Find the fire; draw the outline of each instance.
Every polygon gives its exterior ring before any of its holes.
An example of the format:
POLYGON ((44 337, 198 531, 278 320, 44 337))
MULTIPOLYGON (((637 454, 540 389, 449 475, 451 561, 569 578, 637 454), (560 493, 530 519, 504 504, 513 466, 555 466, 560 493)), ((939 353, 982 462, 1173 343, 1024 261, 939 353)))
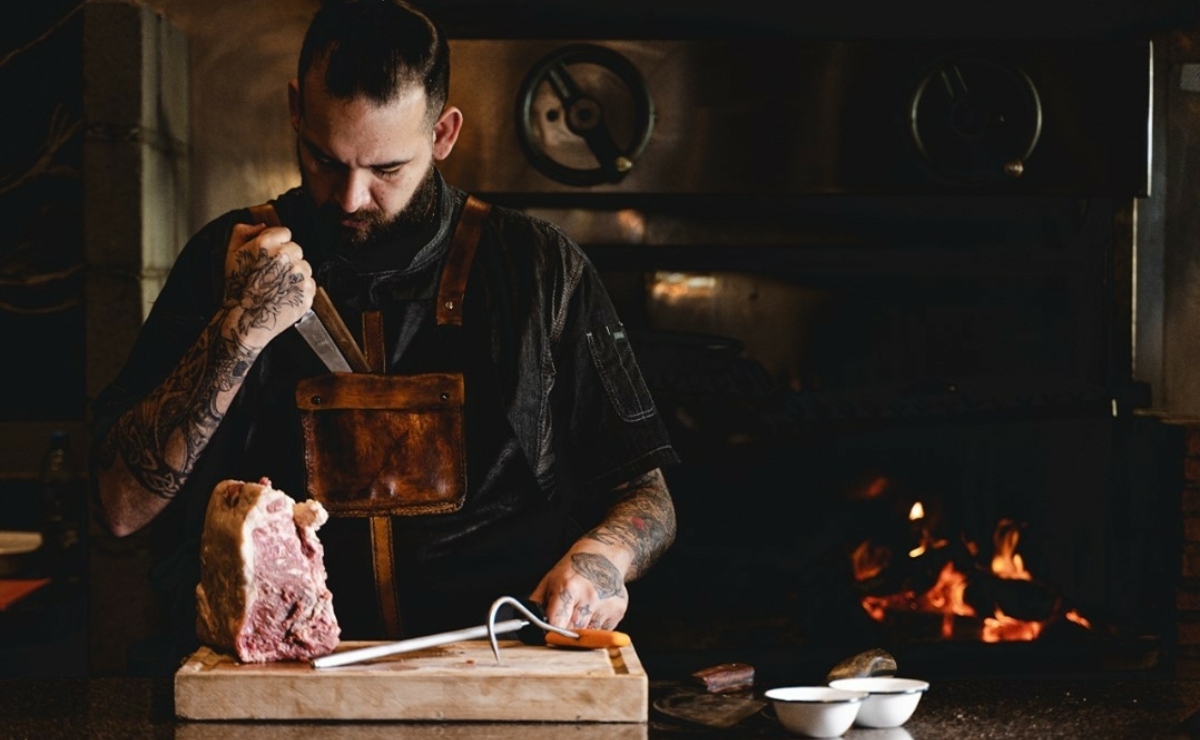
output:
MULTIPOLYGON (((884 623, 889 613, 920 613, 942 616, 941 634, 946 640, 954 636, 956 622, 961 618, 978 618, 976 609, 968 602, 967 595, 971 580, 969 575, 960 571, 951 557, 942 565, 935 583, 922 594, 910 589, 888 595, 866 595, 860 603, 874 620, 884 623)), ((1003 519, 997 525, 993 535, 993 551, 990 567, 990 576, 1003 581, 1033 581, 1033 576, 1026 568, 1022 557, 1017 551, 1020 535, 1020 525, 1009 519, 1003 519)), ((978 620, 979 639, 987 643, 1036 640, 1055 616, 1040 620, 1021 620, 1008 615, 997 605, 993 614, 978 620)), ((883 575, 891 563, 892 554, 888 548, 867 541, 859 543, 850 556, 855 580, 861 584, 883 575)), ((948 540, 934 536, 922 503, 918 501, 913 504, 907 515, 920 542, 908 552, 910 559, 920 558, 947 546, 948 540)), ((1069 610, 1060 616, 1090 630, 1090 622, 1074 610, 1069 610)), ((978 548, 973 542, 965 541, 962 548, 973 558, 978 554, 978 548)))
POLYGON ((1001 578, 1017 580, 1032 580, 1032 575, 1025 569, 1023 561, 1020 555, 1016 553, 1016 547, 1019 540, 1019 533, 1017 525, 1010 520, 1004 519, 999 522, 993 536, 995 548, 992 560, 992 571, 1001 578))
POLYGON ((965 602, 964 596, 968 585, 966 577, 955 569, 953 563, 948 562, 943 567, 935 584, 919 601, 923 611, 938 612, 943 614, 942 636, 948 639, 953 635, 954 615, 970 617, 975 616, 975 610, 965 602))
POLYGON ((1085 618, 1073 609, 1066 612, 1063 616, 1068 620, 1080 625, 1086 629, 1091 629, 1090 621, 1085 618))
POLYGON ((981 638, 984 642, 991 643, 1006 641, 1031 641, 1037 639, 1046 623, 1039 621, 1027 621, 1019 620, 1009 617, 997 608, 993 617, 985 618, 981 638))
MULTIPOLYGON (((947 544, 946 540, 933 537, 928 526, 924 524, 921 528, 920 542, 916 547, 909 551, 909 558, 917 558, 929 551, 943 547, 947 544)), ((922 503, 917 500, 911 508, 908 517, 910 522, 919 522, 925 519, 925 512, 922 503)))
POLYGON ((890 562, 890 554, 886 548, 872 546, 869 541, 864 541, 856 548, 851 557, 852 565, 855 579, 860 582, 865 581, 880 575, 890 562))

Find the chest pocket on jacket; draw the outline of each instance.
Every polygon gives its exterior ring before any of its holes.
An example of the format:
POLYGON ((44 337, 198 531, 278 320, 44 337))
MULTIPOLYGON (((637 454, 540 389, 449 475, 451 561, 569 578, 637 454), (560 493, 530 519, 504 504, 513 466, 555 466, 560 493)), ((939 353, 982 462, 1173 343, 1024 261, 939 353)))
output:
POLYGON ((305 447, 305 468, 309 494, 323 503, 332 516, 397 516, 453 512, 462 507, 466 489, 463 416, 464 388, 462 373, 434 373, 406 376, 353 373, 338 373, 302 380, 297 387, 296 400, 301 416, 305 447))
POLYGON ((652 398, 636 363, 635 356, 625 328, 621 323, 615 323, 587 333, 588 346, 594 365, 611 402, 625 422, 639 421, 654 415, 655 409, 652 398))

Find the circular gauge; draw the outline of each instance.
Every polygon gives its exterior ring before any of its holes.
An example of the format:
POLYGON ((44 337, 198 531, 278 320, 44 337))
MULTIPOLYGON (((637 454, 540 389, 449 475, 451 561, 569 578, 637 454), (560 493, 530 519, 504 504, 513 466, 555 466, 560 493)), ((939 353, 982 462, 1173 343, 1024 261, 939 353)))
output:
POLYGON ((558 182, 579 186, 620 182, 633 167, 648 143, 653 129, 654 111, 649 91, 638 69, 625 57, 609 48, 588 44, 577 44, 561 48, 547 55, 530 70, 520 88, 517 103, 517 130, 522 148, 537 169, 558 182))
POLYGON ((920 81, 913 95, 910 110, 910 133, 916 146, 927 163, 942 176, 955 181, 971 184, 987 184, 1021 177, 1041 135, 1043 107, 1033 82, 1020 68, 979 56, 962 55, 939 63, 920 81))

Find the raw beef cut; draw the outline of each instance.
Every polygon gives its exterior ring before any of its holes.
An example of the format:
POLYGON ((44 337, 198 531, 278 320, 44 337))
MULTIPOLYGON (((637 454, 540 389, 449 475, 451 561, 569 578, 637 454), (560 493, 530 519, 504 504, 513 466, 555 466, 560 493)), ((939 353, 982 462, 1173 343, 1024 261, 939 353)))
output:
POLYGON ((197 632, 200 640, 213 647, 234 652, 242 663, 308 659, 333 652, 340 634, 326 580, 322 546, 315 531, 328 520, 328 513, 318 501, 297 502, 263 478, 258 484, 228 479, 217 484, 208 503, 200 553, 201 580, 197 587, 197 632))

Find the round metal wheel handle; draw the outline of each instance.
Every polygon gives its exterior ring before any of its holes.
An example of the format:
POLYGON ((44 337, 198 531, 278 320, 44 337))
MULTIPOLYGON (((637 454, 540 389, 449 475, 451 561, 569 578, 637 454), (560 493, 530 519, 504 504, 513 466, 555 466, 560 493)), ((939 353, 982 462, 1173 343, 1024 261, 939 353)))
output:
POLYGON ((618 182, 624 178, 648 144, 653 131, 654 105, 648 88, 638 68, 624 56, 609 48, 593 44, 574 44, 552 51, 532 67, 520 87, 517 102, 517 133, 522 148, 534 166, 552 179, 570 185, 585 186, 618 182), (545 81, 562 103, 568 129, 584 140, 599 165, 594 168, 571 167, 557 161, 543 149, 533 135, 533 104, 538 89, 545 81), (631 141, 624 145, 614 140, 605 122, 602 104, 577 86, 568 69, 570 65, 584 63, 601 66, 614 74, 624 84, 632 99, 635 133, 631 141))
POLYGON ((1037 89, 1030 77, 1018 66, 977 54, 961 53, 943 59, 928 72, 915 89, 909 103, 909 131, 913 144, 930 167, 951 180, 969 184, 981 184, 1018 179, 1026 172, 1027 162, 1039 142, 1042 126, 1042 105, 1037 89), (934 115, 923 123, 923 113, 934 115))

